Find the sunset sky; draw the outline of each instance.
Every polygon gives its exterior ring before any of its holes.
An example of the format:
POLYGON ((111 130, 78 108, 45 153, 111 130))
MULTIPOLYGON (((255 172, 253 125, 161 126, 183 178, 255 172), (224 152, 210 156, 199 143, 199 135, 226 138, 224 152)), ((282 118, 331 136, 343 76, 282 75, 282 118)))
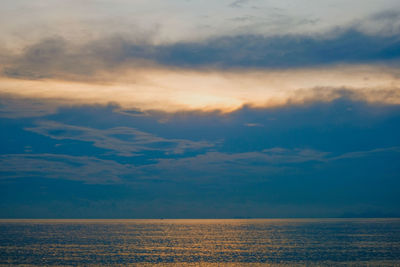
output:
POLYGON ((4 0, 0 5, 0 218, 221 218, 246 217, 399 217, 400 211, 400 2, 396 0, 329 0, 325 1, 307 0, 290 1, 232 0, 227 1, 163 0, 56 0, 18 1, 4 0))

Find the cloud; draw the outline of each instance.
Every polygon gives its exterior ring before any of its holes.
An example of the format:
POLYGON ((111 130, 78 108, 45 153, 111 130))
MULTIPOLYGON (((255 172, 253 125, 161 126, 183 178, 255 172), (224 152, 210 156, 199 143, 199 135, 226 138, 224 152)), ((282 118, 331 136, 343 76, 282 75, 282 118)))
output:
POLYGON ((248 127, 264 127, 264 125, 259 123, 245 123, 244 125, 248 127))
POLYGON ((144 175, 150 178, 164 179, 178 181, 191 181, 195 183, 235 183, 251 183, 255 181, 266 180, 279 177, 282 173, 291 174, 298 163, 321 161, 326 153, 309 150, 294 150, 279 148, 274 148, 262 151, 258 151, 239 153, 209 152, 192 157, 187 157, 176 159, 169 158, 163 159, 158 159, 156 163, 143 166, 140 168, 144 175))
POLYGON ((352 159, 370 156, 376 154, 383 153, 387 152, 400 153, 400 147, 394 146, 396 147, 380 148, 364 151, 360 151, 345 153, 341 155, 328 159, 330 160, 337 160, 348 159, 352 159))
POLYGON ((28 80, 24 79, 2 78, 0 85, 0 94, 14 98, 33 99, 38 102, 51 102, 52 106, 96 104, 106 105, 113 103, 127 109, 146 111, 151 110, 158 110, 170 112, 176 112, 182 110, 191 110, 231 112, 245 106, 270 108, 289 105, 300 105, 316 102, 328 102, 344 97, 355 100, 391 105, 400 103, 399 89, 400 85, 399 68, 379 65, 338 65, 328 67, 281 70, 259 70, 255 69, 241 70, 194 70, 159 68, 137 69, 109 73, 105 76, 100 75, 98 79, 105 79, 101 82, 83 81, 69 81, 57 79, 28 80))
POLYGON ((122 164, 112 160, 106 160, 95 157, 51 154, 10 154, 0 155, 0 166, 2 177, 9 179, 16 178, 36 177, 83 181, 90 183, 131 183, 141 180, 158 180, 189 181, 196 183, 210 179, 217 179, 222 182, 228 177, 241 177, 247 180, 251 177, 255 177, 275 175, 285 170, 284 165, 312 161, 320 161, 325 153, 308 150, 289 150, 278 148, 258 152, 254 152, 230 154, 217 152, 209 152, 193 157, 184 157, 180 159, 152 159, 157 163, 140 165, 122 164))
MULTIPOLYGON (((160 44, 202 40, 217 36, 230 36, 248 34, 266 36, 292 34, 296 35, 309 34, 319 34, 336 27, 347 27, 357 21, 372 20, 371 16, 376 12, 380 13, 388 10, 395 12, 399 10, 398 0, 382 0, 378 2, 373 0, 336 1, 328 5, 316 0, 300 0, 295 3, 290 1, 237 1, 231 0, 215 1, 205 0, 201 2, 193 1, 174 1, 168 5, 165 1, 151 0, 141 3, 121 0, 112 3, 97 1, 89 1, 78 4, 74 1, 43 2, 35 3, 25 0, 16 2, 3 0, 0 4, 0 33, 4 45, 12 47, 20 47, 30 41, 58 34, 69 40, 75 40, 79 42, 102 37, 110 33, 123 35, 128 38, 143 39, 160 44), (240 17, 250 15, 262 22, 268 22, 252 27, 238 28, 236 23, 228 21, 233 17, 240 17), (276 19, 269 19, 278 13, 288 20, 276 19), (291 23, 311 20, 319 23, 291 23), (230 4, 242 8, 227 8, 230 4), (205 28, 204 25, 213 25, 205 28)), ((368 27, 359 28, 380 35, 382 29, 374 27, 374 22, 370 22, 368 27)))
POLYGON ((400 152, 400 147, 396 147, 380 148, 371 150, 350 152, 339 155, 330 152, 326 152, 309 149, 291 149, 276 147, 259 151, 239 153, 233 153, 215 152, 211 151, 191 157, 186 157, 175 159, 170 158, 158 159, 156 163, 152 164, 147 164, 139 168, 145 177, 156 179, 163 179, 179 181, 206 182, 212 182, 217 183, 222 182, 237 183, 250 183, 260 180, 279 179, 284 176, 296 176, 300 172, 308 170, 312 172, 315 166, 320 169, 330 165, 336 161, 345 159, 375 157, 384 153, 393 153, 397 156, 400 152))
POLYGON ((71 214, 80 209, 81 215, 94 214, 123 216, 176 215, 232 216, 240 208, 244 214, 266 216, 268 211, 283 216, 293 214, 329 216, 366 207, 399 213, 400 81, 399 1, 391 0, 336 1, 328 5, 319 0, 279 1, 252 1, 248 0, 202 1, 102 1, 34 1, 23 0, 0 2, 0 168, 1 214, 11 214, 20 207, 19 214, 46 214, 50 205, 62 215, 68 206, 71 214))
POLYGON ((114 161, 101 159, 94 157, 76 156, 49 154, 4 154, 0 156, 0 171, 2 179, 29 178, 45 178, 83 181, 87 183, 102 184, 117 183, 121 183, 124 174, 134 175, 136 171, 135 167, 131 165, 121 164, 114 161))
POLYGON ((8 56, 7 64, 3 63, 3 74, 8 77, 32 79, 49 78, 86 79, 95 79, 100 72, 125 69, 158 65, 185 68, 220 68, 224 69, 241 68, 268 68, 266 69, 309 67, 331 64, 345 63, 360 64, 396 60, 400 57, 400 41, 396 35, 386 36, 366 35, 354 29, 348 29, 317 36, 299 35, 282 35, 266 37, 258 35, 245 35, 218 37, 196 42, 182 42, 156 45, 126 38, 122 36, 113 36, 79 45, 69 42, 61 37, 44 39, 37 43, 25 47, 22 53, 8 56))
POLYGON ((0 155, 0 168, 3 179, 8 179, 36 177, 56 179, 77 180, 95 184, 112 183, 123 183, 128 184, 155 180, 160 181, 168 181, 198 183, 212 183, 217 184, 225 182, 247 184, 262 180, 279 179, 284 176, 297 175, 299 171, 312 170, 317 164, 319 169, 324 166, 328 166, 333 162, 361 158, 374 157, 388 153, 393 153, 397 156, 400 152, 400 147, 377 148, 372 150, 348 152, 340 155, 309 149, 289 149, 276 147, 259 151, 240 153, 207 152, 196 156, 187 156, 175 159, 171 158, 153 158, 154 163, 137 165, 119 163, 113 160, 100 159, 96 157, 53 154, 6 154, 0 155), (311 164, 304 168, 302 164, 311 164))
POLYGON ((119 163, 113 160, 106 160, 95 157, 52 154, 8 154, 0 155, 0 166, 2 177, 9 179, 34 177, 70 180, 77 180, 89 183, 134 183, 140 180, 188 181, 192 183, 205 182, 211 179, 217 179, 218 183, 229 177, 249 180, 276 175, 288 170, 285 166, 310 161, 321 161, 326 153, 309 150, 291 150, 279 148, 275 148, 258 152, 238 153, 232 154, 217 152, 208 152, 194 157, 188 156, 178 159, 169 158, 163 159, 158 157, 152 160, 157 163, 137 165, 119 163))
POLYGON ((399 10, 393 9, 389 9, 391 10, 386 10, 370 15, 367 19, 359 20, 353 23, 353 27, 357 29, 362 32, 372 35, 378 32, 383 36, 397 36, 400 32, 400 14, 399 10))
POLYGON ((216 151, 229 153, 261 151, 272 147, 295 148, 311 148, 318 151, 329 151, 341 154, 351 151, 369 150, 378 147, 386 147, 399 145, 397 136, 399 132, 398 121, 399 105, 384 105, 353 100, 353 95, 343 92, 338 99, 328 102, 312 102, 300 105, 294 104, 272 108, 255 108, 251 106, 245 106, 229 113, 205 112, 198 110, 175 112, 150 111, 144 112, 123 110, 117 105, 109 105, 61 106, 54 114, 41 118, 35 117, 29 118, 29 108, 20 111, 20 106, 14 107, 16 114, 23 111, 27 113, 24 119, 0 119, 2 131, 7 140, 15 140, 11 143, 4 141, 1 146, 4 152, 23 153, 23 146, 31 146, 34 152, 43 151, 41 144, 53 153, 73 153, 77 155, 91 155, 98 154, 104 158, 116 157, 123 162, 130 155, 134 155, 133 162, 162 157, 182 157, 186 154, 194 155, 208 151, 216 151), (53 148, 55 144, 62 144, 57 149, 53 148))
POLYGON ((42 118, 0 119, 0 155, 1 208, 3 216, 61 216, 125 217, 128 213, 136 217, 169 217, 252 216, 337 216, 347 211, 381 210, 398 215, 399 162, 400 150, 399 129, 399 106, 369 104, 350 100, 351 94, 343 93, 341 99, 332 102, 264 109, 245 107, 227 114, 197 112, 159 113, 121 112, 119 106, 68 106, 42 118), (190 148, 182 147, 182 154, 172 154, 186 139, 190 148), (246 123, 260 124, 264 127, 247 127, 246 123), (201 148, 202 144, 214 144, 201 148))
POLYGON ((129 157, 137 155, 145 151, 161 151, 167 154, 182 154, 191 151, 200 150, 213 147, 215 145, 206 141, 194 141, 182 139, 170 139, 164 138, 129 127, 117 127, 106 129, 100 129, 78 126, 64 124, 52 121, 39 121, 35 127, 26 128, 26 130, 49 137, 53 139, 62 140, 68 139, 88 142, 92 142, 95 147, 107 149, 120 156, 129 157))
POLYGON ((229 7, 240 8, 244 5, 250 2, 249 0, 236 0, 232 2, 229 5, 229 7))
POLYGON ((318 65, 341 63, 357 63, 378 62, 384 60, 398 59, 400 55, 400 42, 396 36, 373 36, 366 35, 353 29, 349 29, 325 36, 289 35, 266 37, 254 35, 247 35, 228 37, 220 37, 200 43, 183 43, 162 47, 163 54, 154 56, 155 61, 163 64, 176 66, 191 67, 216 66, 222 68, 246 67, 271 68, 308 67, 318 65))
MULTIPOLYGON (((232 36, 218 36, 204 40, 154 44, 147 41, 116 35, 86 41, 79 44, 61 37, 45 38, 38 42, 27 46, 19 53, 10 53, 3 59, 0 94, 13 97, 41 99, 76 104, 106 104, 113 102, 127 109, 175 111, 182 110, 219 110, 229 112, 245 105, 260 107, 271 107, 290 104, 300 104, 312 101, 330 101, 346 94, 351 95, 354 99, 389 104, 399 104, 399 75, 400 39, 395 35, 374 35, 363 33, 359 28, 361 24, 354 24, 350 28, 338 29, 318 35, 281 35, 265 36, 252 34, 232 36)), ((384 20, 382 14, 375 14, 370 20, 384 20)), ((392 11, 388 19, 397 20, 398 16, 392 11)))
POLYGON ((14 94, 0 94, 0 117, 5 118, 10 118, 33 117, 39 117, 50 114, 55 113, 60 106, 60 103, 54 103, 50 101, 43 99, 22 98, 14 95, 14 94))
POLYGON ((351 95, 354 99, 389 104, 399 104, 399 75, 398 61, 400 54, 400 43, 397 35, 387 35, 377 36, 364 34, 352 28, 318 36, 297 35, 270 36, 248 35, 229 37, 218 37, 196 42, 182 42, 166 44, 156 44, 115 36, 100 39, 79 45, 62 38, 49 38, 28 46, 19 54, 10 54, 2 64, 2 72, 0 94, 12 97, 42 99, 58 102, 77 104, 106 104, 113 102, 127 109, 149 110, 154 109, 173 111, 182 110, 221 110, 228 112, 246 105, 261 107, 271 107, 290 104, 300 104, 312 101, 330 101, 346 94, 351 95))
POLYGON ((147 46, 129 42, 121 37, 114 37, 106 38, 88 43, 83 45, 75 45, 60 37, 44 39, 37 43, 24 48, 22 55, 9 56, 6 61, 7 63, 3 70, 4 75, 10 77, 26 79, 60 78, 74 80, 76 79, 96 81, 100 77, 95 77, 102 71, 124 68, 128 63, 131 68, 139 65, 143 66, 146 62, 151 60, 152 48, 147 46))

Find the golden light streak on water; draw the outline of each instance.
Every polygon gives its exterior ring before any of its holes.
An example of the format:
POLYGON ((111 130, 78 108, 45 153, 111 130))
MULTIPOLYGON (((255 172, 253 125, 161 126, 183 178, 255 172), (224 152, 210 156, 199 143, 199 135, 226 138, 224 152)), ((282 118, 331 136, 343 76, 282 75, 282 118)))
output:
POLYGON ((257 220, 1 220, 0 225, 0 264, 26 264, 34 266, 50 265, 55 266, 98 265, 182 266, 319 266, 395 266, 400 261, 400 219, 261 219, 257 220))

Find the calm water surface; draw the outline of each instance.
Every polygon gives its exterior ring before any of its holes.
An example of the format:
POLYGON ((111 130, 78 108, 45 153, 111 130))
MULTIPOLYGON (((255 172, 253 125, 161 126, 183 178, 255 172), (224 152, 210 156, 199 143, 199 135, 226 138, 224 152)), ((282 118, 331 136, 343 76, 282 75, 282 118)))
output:
POLYGON ((158 264, 164 266, 180 266, 184 265, 201 266, 242 266, 246 265, 255 266, 261 265, 282 266, 400 266, 400 219, 358 219, 354 220, 344 219, 303 219, 299 220, 18 220, 0 220, 0 265, 22 265, 52 266, 61 265, 65 266, 88 265, 129 265, 146 266, 158 264))

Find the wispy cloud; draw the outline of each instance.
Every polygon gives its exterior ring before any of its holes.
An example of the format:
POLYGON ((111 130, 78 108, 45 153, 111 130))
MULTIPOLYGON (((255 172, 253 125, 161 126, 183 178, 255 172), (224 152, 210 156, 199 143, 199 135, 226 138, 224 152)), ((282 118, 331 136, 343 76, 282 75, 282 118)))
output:
POLYGON ((107 149, 120 156, 134 156, 144 151, 162 151, 167 154, 181 154, 190 151, 194 151, 212 147, 215 145, 206 141, 194 141, 182 139, 168 139, 164 138, 132 128, 126 127, 118 127, 107 129, 100 129, 78 126, 64 124, 52 121, 39 121, 36 127, 27 128, 25 129, 55 139, 62 140, 66 139, 92 142, 94 146, 101 148, 107 149))
POLYGON ((248 182, 262 178, 267 180, 271 178, 277 179, 282 176, 291 175, 302 169, 301 164, 318 164, 320 168, 338 160, 353 158, 360 158, 374 156, 381 153, 400 153, 400 147, 381 148, 367 151, 358 151, 336 155, 332 153, 319 151, 311 149, 287 149, 278 147, 260 151, 237 153, 209 152, 192 157, 188 157, 176 159, 159 159, 157 163, 144 166, 140 168, 147 176, 152 177, 161 173, 164 178, 169 179, 181 179, 185 180, 196 179, 204 180, 211 179, 244 179, 248 182))
POLYGON ((229 7, 239 8, 246 4, 250 2, 250 0, 236 0, 232 2, 229 5, 229 7))
POLYGON ((245 123, 244 125, 248 127, 264 127, 264 125, 259 123, 245 123))
POLYGON ((341 155, 329 158, 328 160, 332 161, 333 160, 351 159, 360 158, 373 155, 376 154, 388 152, 389 153, 400 153, 400 147, 394 146, 396 147, 380 148, 370 150, 362 151, 357 151, 353 152, 345 153, 341 155))
POLYGON ((94 157, 53 154, 10 154, 0 155, 0 168, 3 178, 9 179, 14 178, 40 177, 44 178, 78 180, 90 183, 134 183, 138 181, 153 180, 187 181, 191 183, 206 182, 218 183, 225 181, 247 183, 261 179, 267 180, 272 178, 276 179, 285 175, 291 175, 302 169, 301 164, 308 164, 319 165, 319 168, 332 162, 358 158, 375 157, 385 153, 400 154, 400 147, 379 148, 370 150, 349 152, 338 155, 329 152, 325 152, 309 149, 289 149, 276 147, 259 151, 239 153, 208 152, 194 156, 185 156, 177 159, 169 158, 163 158, 153 159, 156 163, 137 165, 119 163, 113 160, 105 160, 94 157))
POLYGON ((0 155, 0 171, 2 179, 23 178, 30 178, 35 177, 56 179, 75 180, 98 184, 109 183, 120 183, 123 179, 123 175, 132 175, 136 173, 135 167, 131 165, 121 164, 111 160, 104 160, 94 157, 85 157, 51 154, 8 154, 4 155, 0 155))

